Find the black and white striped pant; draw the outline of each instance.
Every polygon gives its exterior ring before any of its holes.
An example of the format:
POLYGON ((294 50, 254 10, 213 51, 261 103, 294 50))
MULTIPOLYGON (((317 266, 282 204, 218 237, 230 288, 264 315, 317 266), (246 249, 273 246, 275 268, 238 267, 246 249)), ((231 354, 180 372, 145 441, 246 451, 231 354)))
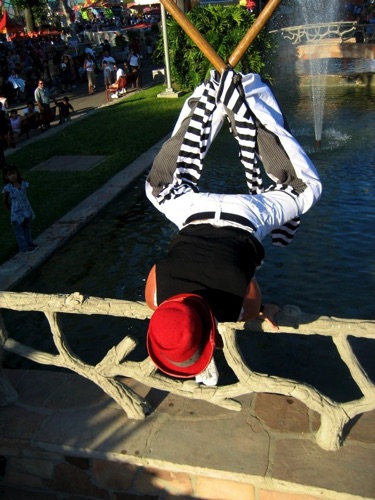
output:
MULTIPOLYGON (((313 164, 298 142, 284 126, 284 118, 276 100, 270 89, 257 74, 242 75, 242 85, 246 102, 251 111, 253 122, 248 127, 256 125, 256 138, 258 151, 267 175, 275 182, 272 190, 257 194, 246 194, 236 195, 199 192, 198 184, 201 172, 188 176, 188 182, 184 182, 183 168, 176 163, 186 139, 191 118, 205 89, 205 84, 199 86, 184 105, 172 135, 156 157, 146 182, 146 194, 154 206, 181 229, 185 224, 186 220, 197 214, 209 212, 213 214, 207 222, 219 227, 229 225, 251 230, 234 221, 224 219, 222 214, 233 214, 247 219, 255 230, 254 234, 260 241, 268 234, 298 216, 304 213, 318 201, 322 188, 318 174, 313 164), (177 195, 173 195, 174 188, 177 195)), ((215 102, 212 106, 212 113, 207 131, 204 135, 205 148, 201 156, 202 163, 211 144, 227 117, 236 126, 232 111, 222 102, 215 102)), ((219 81, 212 85, 213 89, 219 89, 219 81)))

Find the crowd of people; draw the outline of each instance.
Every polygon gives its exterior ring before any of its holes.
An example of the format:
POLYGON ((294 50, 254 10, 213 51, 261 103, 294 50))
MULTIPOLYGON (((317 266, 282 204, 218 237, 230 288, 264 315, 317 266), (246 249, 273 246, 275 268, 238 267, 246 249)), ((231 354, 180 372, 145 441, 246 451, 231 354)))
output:
MULTIPOLYGON (((49 46, 31 41, 10 44, 4 41, 0 45, 0 97, 5 99, 8 106, 19 102, 32 100, 34 96, 34 91, 41 77, 51 93, 69 92, 76 87, 77 83, 87 81, 89 94, 95 91, 96 75, 102 73, 104 79, 104 71, 106 67, 102 62, 108 62, 111 71, 106 73, 107 85, 113 84, 115 80, 115 73, 113 67, 115 60, 111 54, 111 45, 106 41, 94 51, 89 45, 81 54, 72 54, 68 46, 54 44, 49 46)), ((131 45, 124 47, 125 60, 124 73, 137 73, 134 79, 140 84, 138 76, 141 60, 139 53, 139 41, 135 38, 131 45)))
MULTIPOLYGON (((139 54, 139 39, 135 37, 130 45, 123 51, 124 63, 119 64, 111 53, 113 48, 107 40, 94 50, 89 44, 80 47, 80 53, 71 50, 68 44, 62 44, 61 39, 41 37, 8 42, 3 39, 0 43, 0 99, 1 107, 0 111, 2 124, 0 132, 0 162, 4 163, 4 150, 9 147, 16 146, 17 139, 21 132, 21 123, 23 118, 30 115, 30 108, 36 114, 50 108, 53 103, 57 106, 59 113, 59 123, 63 123, 70 118, 73 109, 66 94, 72 92, 77 84, 87 82, 89 96, 95 92, 98 77, 102 79, 103 86, 107 89, 116 83, 120 74, 126 76, 126 87, 141 87, 140 74, 141 58, 139 54), (20 104, 24 104, 24 110, 16 111, 20 104), (60 102, 55 101, 61 93, 60 102)), ((112 97, 116 98, 120 96, 114 87, 112 97)), ((48 123, 40 126, 42 131, 49 127, 48 123)))
POLYGON ((3 40, 0 44, 0 96, 6 99, 9 106, 18 102, 33 100, 34 92, 40 78, 44 80, 46 85, 52 92, 60 90, 63 92, 71 90, 77 82, 79 61, 70 55, 68 50, 61 43, 61 39, 51 39, 48 44, 31 38, 26 40, 9 42, 3 40))
POLYGON ((159 22, 161 17, 160 10, 156 8, 151 10, 146 7, 138 12, 131 11, 130 9, 124 9, 121 13, 121 15, 113 16, 108 16, 101 10, 92 9, 86 12, 83 18, 82 13, 77 13, 74 22, 75 30, 79 35, 86 31, 96 32, 100 31, 113 30, 125 28, 139 24, 146 23, 153 24, 159 22))
POLYGON ((371 0, 347 0, 344 5, 344 19, 348 21, 354 21, 359 25, 355 35, 356 43, 373 42, 375 35, 375 1, 371 0))
MULTIPOLYGON (((139 53, 139 43, 138 39, 134 39, 130 46, 125 45, 122 57, 126 60, 122 63, 118 62, 111 54, 111 48, 109 45, 103 46, 103 51, 100 57, 97 57, 94 50, 90 47, 85 48, 86 53, 80 76, 81 80, 87 79, 88 85, 88 91, 90 95, 95 91, 96 85, 96 76, 99 72, 102 73, 104 88, 116 91, 121 77, 126 77, 126 86, 135 87, 141 87, 140 71, 142 58, 139 53)), ((120 97, 115 92, 112 96, 113 98, 120 97)))
POLYGON ((370 21, 371 17, 373 20, 373 15, 375 11, 375 2, 371 0, 346 0, 344 4, 343 11, 343 15, 345 20, 350 21, 357 21, 361 24, 372 23, 375 21, 370 21))

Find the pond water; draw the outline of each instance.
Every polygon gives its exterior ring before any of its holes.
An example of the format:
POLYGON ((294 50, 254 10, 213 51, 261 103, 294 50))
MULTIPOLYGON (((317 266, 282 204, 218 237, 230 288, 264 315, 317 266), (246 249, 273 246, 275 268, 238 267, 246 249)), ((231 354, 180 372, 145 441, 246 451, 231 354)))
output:
MULTIPOLYGON (((375 177, 374 106, 375 88, 353 87, 327 88, 322 146, 315 149, 313 117, 308 89, 289 88, 274 88, 292 131, 308 152, 319 171, 323 184, 323 195, 319 203, 302 218, 301 229, 289 247, 280 249, 265 241, 266 261, 256 275, 263 292, 265 302, 275 302, 280 305, 295 304, 307 313, 357 319, 375 319, 374 292, 375 287, 374 184, 375 177)), ((65 246, 17 287, 17 291, 29 291, 53 294, 79 292, 93 296, 132 300, 144 300, 145 279, 153 263, 164 254, 175 227, 154 209, 144 195, 144 176, 113 202, 65 246)), ((144 324, 112 318, 67 316, 63 319, 64 329, 74 350, 89 362, 98 362, 106 350, 128 333, 145 332, 144 324)), ((226 133, 221 133, 210 151, 203 177, 204 185, 215 191, 244 192, 245 181, 237 155, 236 142, 226 133)), ((8 314, 8 328, 12 336, 38 348, 54 351, 48 326, 42 314, 8 314)), ((7 356, 9 366, 28 366, 26 361, 7 356)), ((307 360, 311 350, 311 344, 305 344, 307 360)), ((306 361, 299 360, 292 364, 302 366, 306 361)), ((280 346, 275 350, 280 354, 280 346)))

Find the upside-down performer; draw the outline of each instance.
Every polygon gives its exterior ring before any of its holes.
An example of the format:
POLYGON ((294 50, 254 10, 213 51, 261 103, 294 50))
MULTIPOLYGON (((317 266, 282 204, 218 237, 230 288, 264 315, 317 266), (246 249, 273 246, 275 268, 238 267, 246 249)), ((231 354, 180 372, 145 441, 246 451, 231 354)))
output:
POLYGON ((257 74, 239 75, 228 69, 220 77, 213 71, 209 81, 199 86, 185 103, 171 137, 163 146, 156 158, 146 181, 146 194, 153 205, 178 227, 178 232, 171 241, 167 255, 153 266, 147 279, 145 294, 147 304, 154 312, 150 320, 147 336, 148 353, 157 367, 170 376, 181 378, 193 378, 207 385, 217 385, 218 374, 213 355, 221 340, 217 330, 217 322, 229 322, 244 321, 260 317, 278 329, 274 316, 279 308, 270 304, 262 305, 260 289, 254 276, 264 257, 264 250, 261 242, 266 235, 271 234, 274 245, 285 245, 291 240, 299 226, 299 218, 317 202, 321 194, 322 186, 316 169, 300 145, 285 127, 283 115, 271 90, 257 74), (226 118, 230 123, 231 130, 239 144, 241 161, 244 167, 249 194, 227 194, 200 192, 198 187, 205 155, 226 118), (273 184, 264 191, 257 157, 260 161, 273 184))

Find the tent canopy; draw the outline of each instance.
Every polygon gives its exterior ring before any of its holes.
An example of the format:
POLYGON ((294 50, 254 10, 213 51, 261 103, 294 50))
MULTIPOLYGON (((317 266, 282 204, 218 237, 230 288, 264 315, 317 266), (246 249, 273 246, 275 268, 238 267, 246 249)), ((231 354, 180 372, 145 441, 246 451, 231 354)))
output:
POLYGON ((130 26, 123 28, 123 31, 128 31, 145 30, 150 29, 152 26, 152 24, 148 23, 139 23, 132 26, 130 26))
POLYGON ((135 3, 139 5, 151 5, 160 4, 160 2, 159 0, 155 1, 145 0, 135 0, 134 4, 135 3))
POLYGON ((112 1, 108 0, 85 0, 85 2, 84 3, 79 5, 79 8, 82 9, 95 8, 93 9, 102 8, 109 8, 109 9, 115 6, 121 6, 120 2, 116 2, 115 0, 112 1))

